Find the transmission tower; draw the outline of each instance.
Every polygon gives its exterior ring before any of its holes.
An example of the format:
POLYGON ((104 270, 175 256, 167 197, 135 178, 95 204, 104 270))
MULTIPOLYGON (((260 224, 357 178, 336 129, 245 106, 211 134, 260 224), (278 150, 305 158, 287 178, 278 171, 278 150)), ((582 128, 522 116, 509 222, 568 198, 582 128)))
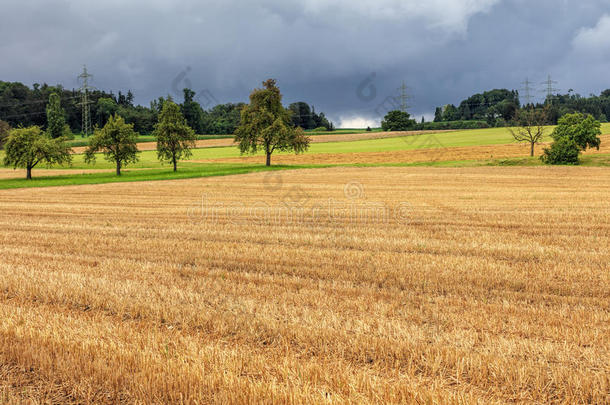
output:
POLYGON ((82 110, 82 131, 84 136, 88 136, 92 131, 91 127, 91 123, 90 104, 93 102, 89 100, 89 91, 94 89, 89 84, 89 79, 94 77, 88 73, 86 65, 83 65, 83 72, 77 78, 83 83, 79 89, 81 93, 81 101, 79 104, 82 110))
POLYGON ((405 83, 404 81, 403 81, 401 86, 397 89, 400 91, 399 101, 400 99, 400 110, 403 112, 407 112, 407 110, 410 106, 407 103, 408 99, 410 99, 407 92, 408 88, 405 83))
POLYGON ((525 99, 527 105, 531 104, 534 97, 532 96, 532 92, 533 88, 531 86, 533 83, 529 81, 529 78, 526 78, 525 82, 521 83, 525 86, 523 90, 525 93, 524 99, 525 99))
POLYGON ((542 83, 545 87, 546 88, 541 91, 545 92, 550 103, 552 103, 553 98, 555 93, 556 93, 560 90, 554 87, 554 85, 558 83, 557 82, 552 80, 552 79, 551 75, 548 75, 548 79, 546 81, 542 83))

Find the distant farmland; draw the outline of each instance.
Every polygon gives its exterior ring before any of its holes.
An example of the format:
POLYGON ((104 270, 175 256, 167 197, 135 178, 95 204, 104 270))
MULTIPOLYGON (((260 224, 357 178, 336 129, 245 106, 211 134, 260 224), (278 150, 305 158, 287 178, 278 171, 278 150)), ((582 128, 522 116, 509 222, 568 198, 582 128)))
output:
POLYGON ((610 312, 610 206, 610 172, 600 168, 533 167, 529 168, 385 168, 328 168, 161 182, 125 183, 0 191, 0 402, 274 403, 507 403, 607 403, 609 390, 610 312), (286 206, 305 207, 292 217, 286 206))

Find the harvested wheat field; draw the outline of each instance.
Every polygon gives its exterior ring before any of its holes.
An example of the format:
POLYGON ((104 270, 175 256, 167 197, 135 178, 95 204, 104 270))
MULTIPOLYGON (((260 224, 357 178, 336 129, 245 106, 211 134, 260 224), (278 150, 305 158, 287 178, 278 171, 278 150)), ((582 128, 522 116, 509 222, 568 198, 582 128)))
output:
MULTIPOLYGON (((306 153, 302 155, 286 154, 278 154, 273 156, 273 162, 279 164, 365 164, 388 163, 412 163, 438 161, 450 161, 496 159, 500 159, 530 156, 530 144, 521 143, 451 147, 443 147, 430 139, 421 143, 422 148, 414 149, 377 152, 341 153, 306 153)), ((262 161, 260 156, 243 156, 231 158, 219 158, 193 161, 204 163, 214 162, 233 163, 253 163, 262 161)), ((588 149, 583 155, 610 154, 610 135, 604 135, 599 138, 603 141, 600 149, 588 149)), ((536 145, 535 156, 542 156, 544 148, 549 146, 550 142, 536 145)))
POLYGON ((510 403, 609 403, 610 384, 610 171, 600 168, 563 167, 487 168, 342 168, 277 172, 191 180, 0 191, 0 402, 65 403, 510 403))

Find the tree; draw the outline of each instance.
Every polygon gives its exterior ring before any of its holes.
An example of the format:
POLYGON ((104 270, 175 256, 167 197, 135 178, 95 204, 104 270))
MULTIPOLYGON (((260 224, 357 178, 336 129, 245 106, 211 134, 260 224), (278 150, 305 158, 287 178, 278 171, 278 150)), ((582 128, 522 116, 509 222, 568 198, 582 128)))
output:
POLYGON ((301 128, 295 128, 291 122, 291 113, 281 105, 282 96, 274 78, 263 82, 263 88, 254 90, 250 96, 250 103, 241 109, 241 123, 235 132, 235 142, 239 144, 240 153, 255 153, 262 148, 266 155, 266 165, 270 167, 272 154, 275 150, 286 151, 293 151, 297 154, 303 152, 308 149, 310 140, 301 128))
POLYGON ((10 130, 10 126, 7 122, 0 120, 0 149, 2 149, 9 135, 10 130))
POLYGON ((551 135, 554 141, 550 148, 544 149, 544 154, 541 158, 544 163, 549 164, 579 164, 579 152, 594 147, 599 150, 601 143, 599 136, 601 133, 601 123, 589 114, 575 113, 565 115, 558 120, 558 125, 551 135))
POLYGON ((575 141, 579 148, 583 151, 589 148, 595 147, 599 150, 601 142, 599 135, 601 135, 601 123, 595 119, 591 114, 574 113, 565 115, 558 120, 558 125, 553 132, 552 136, 555 140, 566 137, 575 141))
POLYGON ((51 138, 59 138, 64 136, 66 122, 65 119, 65 112, 61 107, 60 100, 60 96, 56 92, 52 92, 49 97, 49 101, 46 109, 47 123, 47 132, 51 138))
POLYGON ((459 112, 457 108, 452 104, 449 104, 444 107, 443 114, 443 121, 455 121, 460 120, 461 117, 459 112))
POLYGON ((133 129, 133 124, 126 124, 123 118, 116 114, 111 117, 103 128, 95 130, 94 134, 85 153, 85 162, 90 163, 94 163, 96 159, 95 153, 102 152, 106 160, 116 164, 116 172, 117 176, 121 176, 121 168, 130 163, 134 163, 138 161, 137 139, 138 135, 133 129))
POLYGON ((309 129, 313 129, 317 127, 316 122, 313 117, 312 111, 310 107, 307 103, 303 102, 297 102, 289 105, 288 109, 292 112, 292 122, 295 127, 300 127, 306 130, 309 129))
POLYGON ((196 138, 194 131, 188 126, 184 117, 180 111, 180 107, 176 104, 170 101, 165 101, 159 119, 159 123, 155 125, 155 129, 154 133, 157 138, 157 153, 159 161, 170 161, 173 165, 174 172, 177 172, 177 160, 191 156, 190 149, 194 147, 196 138))
POLYGON ((413 128, 416 124, 415 120, 410 119, 410 115, 409 113, 397 110, 395 110, 387 113, 383 120, 382 119, 381 126, 383 131, 406 131, 413 128))
POLYGON ((40 163, 45 163, 49 165, 58 164, 71 163, 71 148, 66 144, 64 136, 53 139, 38 126, 15 129, 11 131, 5 145, 5 152, 4 165, 16 167, 25 168, 27 172, 26 179, 32 180, 32 169, 40 163))
POLYGON ((443 120, 443 115, 442 108, 438 107, 437 107, 435 111, 434 122, 442 122, 443 120))
POLYGON ((199 103, 193 100, 196 93, 190 89, 186 88, 183 89, 184 95, 184 100, 182 106, 182 112, 188 124, 195 132, 200 133, 204 132, 204 120, 203 118, 204 112, 199 103))
POLYGON ((541 109, 536 110, 532 108, 518 112, 516 118, 519 126, 514 129, 510 128, 509 131, 513 137, 517 142, 528 142, 530 145, 530 156, 534 156, 535 145, 541 141, 544 135, 544 126, 546 123, 546 111, 541 109))
POLYGON ((97 117, 98 125, 104 126, 108 120, 111 116, 118 112, 119 108, 118 104, 111 98, 107 97, 103 97, 98 99, 97 104, 97 117))

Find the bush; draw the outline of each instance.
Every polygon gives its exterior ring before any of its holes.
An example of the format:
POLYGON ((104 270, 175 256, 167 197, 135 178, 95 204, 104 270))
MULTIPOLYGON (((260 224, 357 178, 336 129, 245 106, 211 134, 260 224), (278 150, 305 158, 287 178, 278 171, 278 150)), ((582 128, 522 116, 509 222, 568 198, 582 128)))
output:
POLYGON ((542 163, 555 165, 562 164, 576 165, 579 164, 579 157, 580 149, 577 143, 573 140, 567 137, 563 137, 553 142, 550 148, 545 148, 544 153, 541 157, 542 163))
POLYGON ((371 132, 372 130, 370 126, 369 125, 366 129, 367 132, 371 132))
POLYGON ((67 140, 74 140, 75 138, 75 136, 71 130, 70 126, 67 124, 64 125, 63 137, 67 140))
POLYGON ((327 128, 323 126, 319 127, 318 127, 314 129, 313 128, 313 132, 324 132, 328 131, 328 128, 327 128))

